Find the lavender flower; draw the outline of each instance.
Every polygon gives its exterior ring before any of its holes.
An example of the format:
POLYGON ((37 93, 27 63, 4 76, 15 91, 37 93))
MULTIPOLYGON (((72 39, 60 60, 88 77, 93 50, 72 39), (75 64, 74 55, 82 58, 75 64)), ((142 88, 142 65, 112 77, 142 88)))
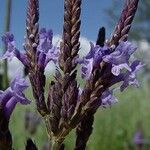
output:
POLYGON ((18 74, 11 82, 10 87, 5 90, 6 91, 1 91, 0 94, 0 106, 3 108, 4 112, 4 113, 9 120, 10 116, 12 113, 17 103, 20 103, 24 105, 30 104, 31 101, 28 100, 23 93, 23 92, 28 86, 27 82, 24 78, 23 80, 18 74))
POLYGON ((99 66, 101 61, 102 61, 102 57, 108 53, 109 49, 109 47, 105 45, 104 47, 100 47, 99 45, 95 45, 94 47, 94 45, 91 41, 90 44, 91 48, 88 54, 84 57, 82 58, 84 59, 78 59, 78 63, 81 64, 81 72, 82 78, 89 79, 90 76, 92 72, 93 68, 95 68, 99 66))
POLYGON ((128 69, 126 70, 131 71, 131 69, 129 65, 129 60, 130 56, 134 53, 137 48, 135 45, 127 41, 125 42, 120 42, 115 51, 110 54, 103 57, 103 61, 108 62, 106 63, 111 63, 112 65, 112 67, 111 72, 116 76, 118 76, 123 68, 128 69))
POLYGON ((101 99, 102 103, 101 106, 105 108, 112 105, 113 104, 117 103, 118 101, 116 97, 114 96, 113 95, 113 90, 108 90, 108 89, 102 93, 101 99))
POLYGON ((14 52, 16 48, 15 46, 14 35, 8 32, 3 36, 2 35, 2 40, 6 46, 7 50, 3 57, 3 59, 9 58, 7 59, 11 60, 14 56, 14 52))
POLYGON ((38 58, 39 56, 38 61, 38 63, 40 66, 45 68, 47 64, 51 61, 54 61, 52 62, 56 63, 59 55, 59 48, 55 46, 52 45, 52 42, 53 34, 52 30, 45 31, 47 30, 44 28, 43 27, 40 31, 39 36, 40 40, 39 45, 37 48, 38 51, 37 52, 38 58))
POLYGON ((121 92, 122 91, 130 85, 134 85, 135 87, 139 87, 139 83, 137 79, 136 78, 136 72, 142 68, 144 66, 146 66, 139 61, 140 60, 135 60, 131 65, 131 71, 127 71, 125 74, 124 73, 122 77, 124 81, 123 82, 120 88, 121 92))
POLYGON ((98 45, 94 46, 94 44, 92 43, 90 43, 91 47, 90 51, 83 59, 79 59, 78 62, 80 65, 81 63, 81 74, 83 78, 88 79, 89 79, 90 76, 92 72, 93 68, 95 68, 99 66, 102 61, 112 64, 112 67, 111 72, 116 76, 118 76, 123 68, 127 69, 127 70, 131 71, 131 69, 129 65, 129 59, 130 57, 136 49, 136 46, 133 44, 127 41, 128 42, 120 42, 120 44, 116 47, 115 51, 111 53, 112 49, 114 48, 113 46, 109 47, 106 44, 102 47, 101 47, 98 45))
POLYGON ((5 59, 12 60, 13 57, 19 58, 17 59, 19 60, 26 66, 28 63, 27 56, 19 51, 16 47, 15 42, 14 35, 8 32, 3 36, 2 37, 2 41, 3 41, 5 45, 7 50, 6 52, 1 59, 5 59))

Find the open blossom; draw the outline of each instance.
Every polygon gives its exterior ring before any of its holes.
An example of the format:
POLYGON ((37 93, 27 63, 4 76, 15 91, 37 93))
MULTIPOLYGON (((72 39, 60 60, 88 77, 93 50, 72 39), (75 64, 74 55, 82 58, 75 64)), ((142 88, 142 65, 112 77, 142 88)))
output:
POLYGON ((139 83, 137 79, 136 78, 136 72, 140 70, 144 65, 145 64, 142 64, 139 60, 135 60, 131 65, 131 71, 127 71, 127 72, 123 74, 122 79, 123 77, 123 83, 120 88, 121 92, 122 91, 130 85, 135 85, 133 86, 139 87, 139 83))
POLYGON ((101 106, 105 108, 106 107, 111 106, 113 104, 117 103, 118 101, 116 97, 114 96, 113 95, 113 90, 107 90, 103 92, 101 98, 101 102, 102 100, 101 106))
POLYGON ((26 80, 21 78, 18 74, 11 82, 10 87, 9 87, 4 91, 0 91, 0 107, 2 107, 2 108, 4 112, 4 113, 8 119, 9 119, 9 118, 13 111, 17 103, 20 103, 24 105, 30 104, 31 101, 28 100, 23 93, 24 90, 28 88, 28 84, 26 80))
POLYGON ((81 74, 83 78, 88 79, 89 79, 90 76, 94 67, 98 67, 101 61, 102 61, 102 57, 108 53, 109 49, 106 45, 103 47, 98 46, 100 45, 95 45, 91 42, 90 44, 91 48, 88 54, 77 62, 80 64, 81 64, 81 74))
POLYGON ((14 56, 14 52, 16 48, 15 46, 14 35, 8 32, 3 36, 2 35, 2 40, 6 46, 7 50, 3 57, 3 59, 9 58, 10 61, 14 56))
MULTIPOLYGON (((90 52, 82 59, 78 59, 77 61, 80 65, 81 63, 81 74, 82 78, 87 79, 89 79, 94 68, 99 67, 99 66, 102 61, 107 62, 109 66, 106 71, 111 72, 115 76, 111 76, 110 81, 110 87, 117 83, 122 82, 120 89, 122 91, 130 85, 133 85, 137 87, 139 86, 139 84, 136 78, 136 72, 142 68, 144 66, 140 61, 136 60, 130 65, 130 64, 129 60, 131 55, 135 52, 136 48, 136 46, 128 41, 124 42, 122 40, 116 48, 114 47, 110 47, 105 44, 103 47, 98 46, 97 44, 95 47, 93 43, 90 43, 91 47, 90 52), (124 69, 123 71, 121 70, 124 69)), ((102 93, 101 100, 101 106, 105 107, 110 106, 118 101, 113 95, 113 90, 108 90, 108 89, 102 93)))
POLYGON ((56 63, 59 55, 59 48, 55 46, 52 44, 53 34, 52 30, 45 31, 47 30, 44 28, 43 27, 40 31, 39 36, 40 40, 39 44, 37 48, 38 52, 37 50, 38 59, 38 63, 41 67, 43 67, 41 66, 46 67, 46 66, 50 61, 54 61, 52 62, 56 63))
POLYGON ((107 62, 108 63, 112 64, 112 67, 111 72, 116 76, 118 76, 121 72, 121 70, 125 68, 126 69, 129 71, 131 71, 131 69, 129 65, 129 60, 130 56, 134 53, 137 48, 135 45, 127 41, 125 42, 121 41, 123 42, 120 42, 118 46, 116 47, 115 51, 110 54, 103 57, 103 61, 107 62))

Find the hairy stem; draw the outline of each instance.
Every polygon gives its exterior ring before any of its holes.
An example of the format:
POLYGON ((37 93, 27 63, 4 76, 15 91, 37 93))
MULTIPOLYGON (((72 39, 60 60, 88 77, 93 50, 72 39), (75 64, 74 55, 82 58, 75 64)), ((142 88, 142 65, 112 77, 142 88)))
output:
POLYGON ((76 105, 78 97, 78 87, 77 83, 76 78, 77 71, 75 69, 77 65, 76 60, 77 56, 78 58, 78 53, 80 45, 79 39, 80 33, 80 26, 81 22, 80 20, 81 4, 81 0, 65 0, 64 3, 64 19, 63 34, 62 41, 60 47, 59 65, 62 71, 63 72, 57 71, 55 77, 55 82, 50 85, 48 100, 48 107, 50 111, 50 116, 51 129, 53 133, 53 136, 58 137, 58 139, 67 135, 68 134, 69 122, 74 112, 76 105))
POLYGON ((94 117, 94 113, 92 112, 87 112, 86 116, 85 116, 81 122, 79 124, 76 130, 77 137, 76 140, 75 150, 85 150, 87 142, 88 141, 93 129, 92 125, 93 127, 94 117))
POLYGON ((53 139, 52 138, 51 145, 51 150, 64 150, 64 147, 63 143, 64 139, 59 140, 53 139))
POLYGON ((45 116, 47 113, 47 109, 45 101, 44 93, 45 81, 44 69, 39 67, 37 64, 37 54, 36 56, 37 47, 39 43, 39 36, 38 31, 39 33, 39 26, 38 22, 39 20, 39 1, 37 0, 28 0, 28 6, 26 24, 26 32, 25 47, 26 53, 29 63, 27 67, 29 74, 29 78, 32 86, 33 94, 33 95, 35 99, 38 112, 43 116, 45 116))

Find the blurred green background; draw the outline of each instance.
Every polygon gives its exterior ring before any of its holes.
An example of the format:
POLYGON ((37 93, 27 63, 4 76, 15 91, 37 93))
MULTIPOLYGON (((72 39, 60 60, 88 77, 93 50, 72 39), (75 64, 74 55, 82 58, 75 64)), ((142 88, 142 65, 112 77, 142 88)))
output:
MULTIPOLYGON (((111 108, 103 109, 105 108, 100 108, 96 114, 95 117, 94 129, 87 146, 87 150, 129 150, 133 150, 134 148, 133 140, 133 136, 136 130, 137 124, 140 120, 142 123, 146 139, 150 141, 150 93, 149 91, 150 87, 148 82, 146 82, 141 85, 141 88, 137 89, 130 88, 123 93, 117 95, 119 102, 111 108)), ((26 141, 26 137, 28 137, 28 135, 24 129, 24 113, 26 109, 30 109, 34 112, 35 105, 25 107, 18 105, 18 106, 14 113, 10 123, 14 141, 14 146, 15 150, 19 150, 24 147, 26 141)), ((47 139, 45 128, 43 123, 41 123, 36 133, 32 138, 36 143, 40 150, 42 149, 42 146, 47 139)), ((66 140, 65 143, 66 150, 72 150, 74 145, 75 137, 75 132, 73 131, 66 140)), ((144 146, 144 150, 149 150, 150 148, 148 144, 144 146)), ((30 90, 26 92, 29 97, 31 97, 30 90)))

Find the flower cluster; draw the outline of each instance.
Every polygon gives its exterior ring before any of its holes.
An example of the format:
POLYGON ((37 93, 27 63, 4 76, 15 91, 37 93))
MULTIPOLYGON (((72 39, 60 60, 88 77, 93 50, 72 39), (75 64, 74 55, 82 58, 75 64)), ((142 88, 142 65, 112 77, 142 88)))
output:
MULTIPOLYGON (((98 45, 94 45, 91 41, 90 44, 91 47, 89 53, 84 57, 82 59, 78 59, 77 61, 81 66, 81 74, 82 78, 86 79, 90 79, 93 69, 98 68, 100 64, 102 61, 107 63, 111 65, 111 72, 113 75, 112 81, 114 85, 116 83, 119 81, 123 81, 120 87, 121 92, 122 91, 130 85, 133 85, 137 87, 139 86, 139 84, 136 78, 136 72, 141 68, 144 66, 139 60, 135 60, 132 64, 129 60, 131 55, 136 51, 137 47, 133 44, 127 41, 125 42, 121 41, 117 47, 113 46, 111 46, 111 47, 106 44, 102 47, 98 45)), ((59 48, 55 46, 52 45, 53 34, 52 30, 48 30, 47 32, 45 28, 42 28, 39 33, 39 40, 40 38, 39 44, 37 47, 37 51, 36 53, 38 62, 37 63, 40 67, 44 69, 49 62, 52 61, 56 64, 59 54, 59 48)), ((7 58, 11 60, 14 56, 18 58, 25 66, 29 63, 27 63, 27 58, 26 54, 21 53, 15 46, 14 36, 10 33, 6 33, 3 37, 2 39, 4 43, 5 43, 7 47, 7 51, 6 52, 2 58, 5 59, 7 58)), ((107 89, 102 95, 100 99, 102 100, 102 106, 110 105, 118 101, 116 99, 112 94, 112 90, 107 89)))
MULTIPOLYGON (((53 34, 52 30, 48 30, 48 31, 44 28, 42 28, 39 33, 39 44, 37 48, 36 56, 37 60, 37 64, 42 68, 44 69, 49 62, 52 61, 55 63, 56 63, 58 58, 59 52, 59 47, 57 47, 52 44, 53 34)), ((27 57, 26 53, 23 53, 19 51, 16 47, 15 42, 14 35, 8 32, 2 38, 2 40, 6 46, 7 50, 3 57, 0 59, 7 59, 11 60, 14 56, 15 57, 22 62, 24 66, 28 66, 29 63, 27 57)), ((32 47, 37 46, 36 44, 34 45, 33 43, 32 47)), ((31 39, 33 35, 30 35, 30 37, 31 39)))
MULTIPOLYGON (((93 43, 90 43, 91 47, 89 52, 86 56, 81 59, 78 59, 78 63, 81 64, 81 74, 82 78, 86 79, 90 79, 92 72, 95 68, 99 68, 101 62, 104 62, 111 66, 111 68, 110 72, 113 76, 110 82, 112 82, 112 85, 122 81, 122 83, 120 87, 121 92, 122 91, 130 85, 133 85, 137 87, 139 86, 139 84, 136 78, 136 72, 145 65, 138 60, 133 61, 135 62, 130 62, 130 58, 132 54, 136 51, 137 47, 133 44, 127 41, 125 42, 121 41, 117 47, 113 46, 111 46, 111 47, 106 44, 102 47, 98 45, 94 45, 93 43)), ((110 105, 118 101, 116 99, 112 94, 112 90, 107 89, 102 95, 100 99, 102 100, 102 104, 101 105, 105 107, 106 105, 110 105)))

